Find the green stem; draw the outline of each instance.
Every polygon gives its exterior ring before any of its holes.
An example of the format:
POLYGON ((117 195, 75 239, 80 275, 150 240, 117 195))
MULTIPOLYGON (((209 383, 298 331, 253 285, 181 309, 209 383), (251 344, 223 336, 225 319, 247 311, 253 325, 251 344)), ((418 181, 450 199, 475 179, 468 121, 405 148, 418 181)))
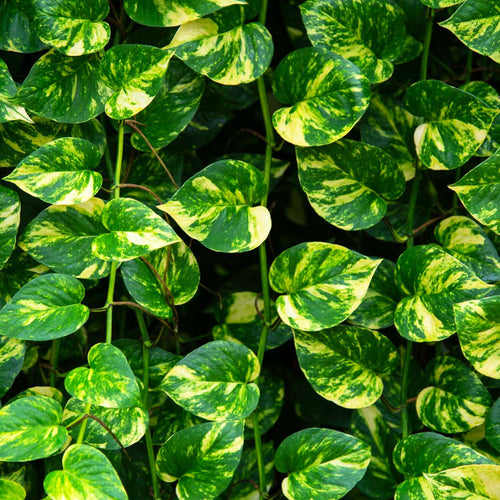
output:
POLYGON ((50 386, 55 388, 57 373, 57 369, 60 350, 61 344, 61 338, 52 340, 51 359, 51 367, 52 369, 50 373, 50 386))
POLYGON ((259 481, 259 492, 260 498, 264 498, 266 493, 266 488, 265 467, 261 437, 260 426, 257 413, 255 411, 252 415, 252 422, 254 433, 255 446, 256 452, 258 469, 259 481))
POLYGON ((427 79, 428 67, 428 63, 430 51, 430 47, 432 35, 433 22, 434 16, 434 9, 430 8, 428 10, 426 26, 425 27, 424 44, 422 54, 420 76, 420 81, 427 79))
POLYGON ((121 182, 121 172, 123 160, 124 138, 124 122, 123 120, 119 122, 118 135, 118 141, 117 154, 115 166, 115 171, 114 180, 115 184, 113 190, 112 198, 116 199, 120 197, 120 188, 119 186, 121 182))
MULTIPOLYGON (((88 419, 89 418, 85 418, 82 422, 81 425, 77 439, 76 444, 82 444, 87 425, 88 419)), ((85 415, 89 415, 91 408, 91 404, 89 403, 88 402, 85 408, 85 415)))
POLYGON ((258 22, 264 25, 265 25, 267 16, 268 0, 262 0, 262 2, 258 20, 258 22))
POLYGON ((467 84, 471 81, 471 77, 473 60, 473 52, 469 50, 466 65, 466 69, 465 84, 467 84))
POLYGON ((155 458, 153 445, 150 427, 148 426, 145 434, 147 451, 153 489, 154 497, 155 500, 160 500, 161 496, 158 478, 156 474, 155 458))

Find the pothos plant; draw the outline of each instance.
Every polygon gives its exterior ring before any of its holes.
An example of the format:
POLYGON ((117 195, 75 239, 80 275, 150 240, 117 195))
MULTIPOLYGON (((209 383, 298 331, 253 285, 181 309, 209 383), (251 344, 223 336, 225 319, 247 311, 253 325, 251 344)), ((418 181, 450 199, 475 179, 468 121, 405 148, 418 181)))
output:
POLYGON ((310 0, 267 1, 251 0, 0 0, 0 165, 3 169, 0 192, 0 499, 225 499, 286 498, 294 500, 500 498, 500 297, 497 290, 500 277, 500 98, 495 88, 500 70, 500 6, 497 0, 310 0))

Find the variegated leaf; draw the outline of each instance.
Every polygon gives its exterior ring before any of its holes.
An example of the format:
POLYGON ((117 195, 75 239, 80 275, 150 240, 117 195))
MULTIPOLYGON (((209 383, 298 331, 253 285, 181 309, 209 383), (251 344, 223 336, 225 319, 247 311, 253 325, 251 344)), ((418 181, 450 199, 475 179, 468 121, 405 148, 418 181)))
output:
POLYGON ((29 122, 33 122, 27 114, 24 108, 11 101, 11 98, 17 94, 17 87, 9 72, 9 70, 5 62, 0 58, 0 122, 16 121, 19 120, 29 122))
POLYGON ((36 11, 35 17, 37 34, 41 41, 48 45, 69 56, 78 56, 95 52, 103 49, 109 40, 111 31, 109 25, 102 21, 109 14, 109 3, 105 0, 87 0, 83 2, 72 0, 33 0, 36 11))
POLYGON ((485 424, 485 436, 489 444, 495 448, 500 453, 500 397, 494 404, 491 408, 487 416, 485 424))
POLYGON ((105 105, 106 114, 110 117, 119 120, 128 118, 147 107, 159 92, 162 86, 162 81, 173 53, 172 51, 166 51, 153 46, 134 44, 113 45, 106 53, 102 61, 103 80, 112 92, 105 105))
POLYGON ((256 21, 245 25, 245 13, 242 7, 232 6, 214 13, 204 18, 185 23, 178 30, 168 47, 174 49, 176 56, 183 60, 193 70, 206 76, 216 82, 226 85, 237 85, 254 81, 264 73, 270 64, 274 49, 271 36, 266 27, 256 21))
POLYGON ((35 341, 49 340, 66 336, 76 331, 87 321, 89 314, 88 307, 80 303, 84 297, 85 291, 83 285, 73 277, 63 274, 48 274, 35 278, 24 285, 0 311, 0 334, 12 338, 35 341))
POLYGON ((158 215, 140 202, 127 198, 120 198, 109 201, 102 210, 102 223, 110 232, 96 237, 92 244, 92 253, 101 259, 121 262, 133 259, 162 247, 181 241, 170 226, 158 215))
POLYGON ((295 433, 286 438, 278 447, 275 457, 275 465, 278 471, 288 475, 282 482, 282 492, 288 500, 302 500, 306 498, 313 498, 317 500, 334 500, 342 498, 346 493, 352 489, 363 476, 369 463, 371 454, 369 446, 359 439, 349 435, 331 429, 309 428, 295 433))
POLYGON ((225 341, 214 341, 205 344, 185 356, 167 375, 160 386, 174 401, 188 411, 202 418, 218 421, 244 419, 256 409, 259 398, 259 389, 252 381, 258 376, 260 369, 258 360, 254 353, 243 345, 225 341))
POLYGON ((446 251, 471 268, 475 273, 479 277, 485 281, 490 281, 494 282, 500 280, 500 259, 497 250, 481 227, 469 218, 461 216, 453 216, 444 220, 436 227, 434 232, 436 240, 441 244, 446 251))
POLYGON ((470 49, 481 54, 489 56, 498 63, 500 63, 500 6, 496 0, 466 0, 453 14, 449 19, 440 23, 440 25, 448 29, 464 43, 470 49))
POLYGON ((405 179, 395 160, 387 153, 378 147, 351 140, 345 139, 332 144, 318 148, 296 148, 300 183, 316 213, 333 225, 345 230, 360 230, 373 226, 381 220, 387 211, 386 200, 394 200, 400 197, 405 188, 405 179))
POLYGON ((19 483, 2 477, 0 480, 0 498, 3 498, 11 500, 24 500, 26 497, 26 492, 24 488, 19 483))
POLYGON ((286 106, 274 112, 272 118, 275 129, 287 141, 299 146, 319 146, 329 144, 345 136, 359 120, 368 106, 370 95, 369 82, 355 65, 342 57, 322 48, 309 47, 297 50, 287 55, 277 67, 274 75, 273 88, 276 99, 286 106))
POLYGON ((82 203, 93 197, 99 190, 102 184, 101 174, 92 170, 99 164, 101 156, 97 147, 90 142, 80 138, 67 137, 57 139, 41 147, 22 160, 13 172, 3 179, 15 184, 21 189, 31 195, 41 199, 47 203, 65 205, 82 203))
POLYGON ((176 491, 179 500, 197 499, 213 499, 228 487, 239 463, 243 446, 243 421, 233 422, 213 422, 200 424, 180 431, 173 435, 162 447, 158 453, 157 460, 157 469, 159 476, 163 481, 170 482, 178 480, 176 491))
POLYGON ((465 175, 457 182, 448 187, 455 191, 469 213, 482 224, 486 225, 496 233, 500 235, 500 205, 498 201, 500 198, 500 150, 465 175))
POLYGON ((69 372, 64 381, 67 392, 81 401, 106 408, 121 408, 142 407, 141 395, 138 383, 130 367, 124 354, 116 347, 110 344, 100 343, 94 345, 89 351, 88 356, 89 368, 83 367, 76 368, 69 372))
POLYGON ((167 397, 166 401, 162 406, 158 415, 158 422, 154 429, 153 440, 155 445, 162 445, 174 434, 181 430, 189 428, 202 423, 206 423, 206 421, 186 411, 174 402, 171 398, 167 397))
POLYGON ((21 206, 18 194, 12 190, 0 185, 0 270, 11 256, 16 244, 16 238, 20 220, 20 214, 21 206))
MULTIPOLYGON (((87 444, 94 447, 109 450, 117 450, 121 449, 120 443, 123 447, 127 447, 137 442, 144 436, 149 423, 149 418, 147 413, 143 409, 138 407, 126 408, 108 408, 92 405, 88 413, 99 418, 114 435, 119 443, 115 440, 107 429, 100 423, 93 419, 89 418, 86 424, 86 428, 83 440, 83 444, 87 444)), ((87 412, 86 403, 75 398, 71 398, 66 405, 64 410, 62 422, 64 426, 68 426, 82 418, 87 412)), ((70 435, 76 440, 82 424, 81 423, 69 429, 70 435)))
POLYGON ((394 370, 398 362, 398 357, 396 349, 392 343, 380 333, 363 328, 342 325, 331 329, 310 333, 295 331, 295 345, 300 366, 306 377, 316 392, 325 398, 345 408, 364 408, 369 406, 379 399, 383 390, 383 383, 381 377, 388 374, 394 370))
POLYGON ((93 242, 98 235, 106 233, 106 229, 101 222, 101 215, 105 203, 99 198, 92 198, 84 203, 76 205, 53 205, 44 210, 29 223, 19 240, 19 246, 29 254, 34 259, 59 273, 65 273, 80 279, 98 279, 108 275, 112 264, 108 261, 104 261, 94 256, 91 251, 93 242))
POLYGON ((50 398, 56 400, 61 406, 64 402, 65 397, 61 391, 54 387, 48 386, 35 386, 24 390, 15 396, 15 397, 12 401, 22 398, 26 397, 37 396, 42 396, 50 398))
POLYGON ((63 447, 68 438, 68 431, 61 425, 62 413, 62 406, 53 399, 42 396, 30 396, 17 399, 0 409, 0 460, 7 462, 25 462, 47 457, 55 454, 63 447))
POLYGON ((259 246, 267 237, 271 228, 271 218, 268 209, 263 206, 257 206, 261 201, 266 191, 263 175, 253 166, 245 162, 234 160, 221 160, 210 165, 186 181, 167 203, 157 208, 169 214, 189 236, 199 241, 208 248, 215 251, 232 253, 249 251, 259 246))
POLYGON ((483 423, 487 412, 492 403, 491 396, 476 374, 458 360, 448 356, 439 356, 431 360, 426 368, 426 374, 429 386, 424 389, 419 393, 416 404, 417 413, 424 424, 431 429, 444 433, 454 433, 466 431, 483 423))
POLYGON ((124 0, 124 7, 128 15, 135 21, 140 24, 148 26, 177 26, 205 16, 224 7, 236 4, 246 4, 246 0, 124 0))
POLYGON ((49 473, 44 479, 44 489, 52 500, 65 500, 70 498, 74 500, 88 500, 92 498, 100 500, 127 500, 128 496, 117 473, 108 459, 103 453, 90 446, 82 444, 71 445, 65 452, 62 461, 63 470, 56 470, 49 473))
POLYGON ((306 331, 317 331, 337 325, 344 320, 360 305, 375 271, 382 260, 369 258, 342 246, 320 242, 300 243, 284 251, 272 263, 269 276, 270 284, 275 291, 284 295, 279 296, 276 302, 278 313, 283 321, 293 328, 306 331))
POLYGON ((453 314, 453 304, 484 296, 490 291, 490 286, 478 278, 471 269, 463 264, 436 245, 423 245, 408 249, 400 256, 396 265, 396 281, 401 291, 411 296, 400 301, 396 309, 394 318, 396 328, 403 337, 416 342, 429 342, 442 340, 451 336, 456 330, 453 314))
POLYGON ((438 80, 428 80, 415 83, 407 91, 405 95, 405 106, 414 115, 423 117, 424 123, 418 126, 414 133, 414 138, 417 154, 424 165, 433 170, 445 170, 454 169, 462 165, 471 158, 485 139, 495 116, 499 113, 500 109, 493 109, 477 98, 467 92, 450 86, 438 80))
POLYGON ((436 9, 441 9, 462 3, 465 0, 420 0, 421 3, 431 8, 436 9))
POLYGON ((462 351, 466 358, 479 373, 491 378, 500 379, 500 295, 459 303, 454 306, 456 325, 462 351))
POLYGON ((401 55, 405 44, 406 36, 404 22, 404 12, 395 4, 387 1, 373 0, 309 0, 300 6, 303 21, 309 38, 313 46, 327 49, 348 59, 358 66, 371 83, 377 83, 387 80, 393 73, 393 64, 401 55))
POLYGON ((4 336, 0 336, 0 397, 3 397, 11 387, 22 368, 26 350, 26 346, 25 342, 17 339, 12 339, 4 336))
MULTIPOLYGON (((136 118, 143 126, 143 133, 151 145, 157 149, 163 148, 175 139, 186 127, 193 117, 197 110, 204 90, 204 79, 190 69, 178 60, 174 60, 170 64, 159 92, 147 108, 139 113, 136 118)), ((149 152, 150 148, 139 133, 135 132, 131 138, 131 143, 136 149, 149 152)))
POLYGON ((41 57, 32 67, 20 89, 16 100, 28 110, 40 116, 63 123, 78 123, 85 122, 101 114, 104 110, 105 103, 112 91, 106 85, 103 80, 102 62, 93 55, 86 56, 70 57, 60 53, 53 49, 41 57))

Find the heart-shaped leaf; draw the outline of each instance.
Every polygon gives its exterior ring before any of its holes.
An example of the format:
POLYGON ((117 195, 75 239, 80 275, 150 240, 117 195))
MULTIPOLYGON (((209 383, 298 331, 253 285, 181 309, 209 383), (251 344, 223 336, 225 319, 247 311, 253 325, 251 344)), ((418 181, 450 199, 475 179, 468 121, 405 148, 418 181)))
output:
POLYGON ((30 396, 17 399, 0 409, 0 460, 8 462, 22 462, 35 460, 53 455, 63 447, 68 438, 68 431, 61 425, 62 413, 62 407, 56 400, 42 396, 30 396))
POLYGON ((15 339, 11 339, 0 335, 0 397, 4 396, 6 392, 10 389, 14 381, 22 368, 26 350, 26 346, 25 342, 15 339))
POLYGON ((301 500, 307 498, 313 498, 317 500, 334 500, 342 498, 346 493, 352 489, 363 476, 370 460, 370 447, 362 441, 354 437, 331 429, 309 428, 295 433, 286 438, 278 447, 275 457, 275 465, 278 471, 288 475, 282 482, 282 490, 285 497, 291 500, 301 500))
POLYGON ((4 61, 0 59, 0 122, 4 122, 21 120, 28 122, 33 122, 27 114, 24 108, 10 101, 17 93, 17 87, 9 72, 7 65, 4 61))
POLYGON ((121 262, 133 259, 162 247, 181 241, 170 226, 159 216, 145 205, 138 201, 126 198, 120 198, 109 201, 102 210, 102 223, 111 232, 97 236, 92 244, 92 253, 101 259, 121 262))
POLYGON ((296 148, 300 183, 316 213, 332 224, 344 230, 356 230, 365 229, 374 225, 382 219, 387 210, 386 200, 394 200, 400 197, 405 188, 405 179, 395 160, 380 148, 355 141, 344 139, 333 144, 317 148, 296 148))
POLYGON ((158 207, 170 215, 189 236, 199 241, 209 249, 221 252, 245 252, 258 247, 267 237, 271 228, 271 217, 267 208, 255 205, 260 203, 266 191, 263 175, 253 165, 237 160, 221 160, 210 165, 186 181, 167 203, 158 207))
POLYGON ((18 483, 8 479, 0 478, 0 498, 3 498, 11 500, 24 500, 26 497, 26 492, 24 488, 18 483))
POLYGON ((273 124, 278 133, 287 141, 299 146, 319 146, 329 144, 341 138, 349 132, 361 117, 369 104, 370 92, 369 82, 353 63, 325 49, 308 47, 297 50, 289 54, 280 62, 274 74, 273 88, 276 98, 287 107, 275 111, 272 117, 273 124))
POLYGON ((47 274, 36 278, 24 285, 0 311, 0 334, 12 338, 27 340, 50 340, 66 336, 76 331, 87 321, 89 314, 88 307, 80 303, 84 297, 85 291, 83 285, 73 277, 63 274, 47 274))
POLYGON ((124 354, 116 347, 110 344, 100 343, 93 346, 88 353, 89 368, 79 367, 69 372, 65 379, 65 388, 71 395, 84 402, 107 408, 121 408, 142 407, 142 402, 139 386, 124 354))
POLYGON ((106 456, 101 452, 87 445, 77 444, 71 446, 65 451, 62 462, 63 469, 50 472, 44 480, 44 489, 52 500, 64 500, 70 498, 74 500, 85 500, 92 498, 103 500, 127 500, 127 495, 118 475, 106 456))
POLYGON ((260 369, 258 359, 254 353, 243 345, 225 341, 214 341, 205 344, 185 356, 167 375, 160 386, 174 401, 188 411, 202 418, 215 421, 238 420, 246 418, 255 410, 259 399, 259 390, 256 384, 250 383, 258 376, 260 369))
POLYGON ((18 194, 10 189, 0 185, 0 270, 7 261, 15 248, 17 233, 20 221, 20 214, 21 206, 18 194))
POLYGON ((288 326, 306 331, 317 331, 337 325, 347 318, 360 304, 367 290, 372 277, 382 259, 371 259, 342 246, 319 242, 300 243, 284 251, 272 263, 269 275, 270 285, 276 292, 284 294, 278 297, 276 304, 279 316, 288 326))
POLYGON ((102 175, 92 169, 98 166, 101 156, 97 147, 87 140, 70 137, 57 139, 44 145, 32 153, 19 163, 15 170, 3 179, 15 184, 24 191, 48 203, 65 205, 82 203, 93 197, 99 190, 102 184, 102 175))
POLYGON ((485 435, 488 442, 498 451, 500 451, 500 397, 491 408, 487 416, 485 424, 485 435))
POLYGON ((227 422, 205 423, 179 431, 170 438, 162 447, 158 453, 157 460, 157 471, 162 480, 168 482, 178 481, 176 489, 177 497, 181 500, 196 498, 204 499, 215 498, 228 486, 239 463, 244 441, 243 434, 243 421, 227 422))

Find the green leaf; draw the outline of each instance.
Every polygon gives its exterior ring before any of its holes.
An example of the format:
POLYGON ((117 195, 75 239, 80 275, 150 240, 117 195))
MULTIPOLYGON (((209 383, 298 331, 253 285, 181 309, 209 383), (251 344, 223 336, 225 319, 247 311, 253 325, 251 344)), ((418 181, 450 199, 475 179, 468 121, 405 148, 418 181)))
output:
POLYGON ((167 318, 172 316, 172 305, 180 305, 186 303, 193 298, 200 282, 200 271, 195 257, 191 250, 182 242, 178 242, 145 255, 140 259, 136 259, 123 263, 121 267, 121 273, 127 289, 136 302, 158 317, 167 318))
POLYGON ((490 281, 494 282, 500 280, 500 259, 497 250, 481 227, 469 218, 461 216, 453 216, 444 220, 436 227, 434 232, 436 240, 441 244, 446 251, 471 268, 479 278, 485 281, 490 281))
POLYGON ((124 7, 128 15, 135 21, 140 24, 148 26, 177 26, 185 23, 205 16, 226 6, 237 4, 246 4, 246 0, 124 0, 124 7))
POLYGON ((63 470, 57 470, 49 473, 44 480, 44 489, 52 500, 64 500, 70 498, 74 500, 87 500, 92 497, 98 500, 127 500, 127 495, 118 475, 106 456, 101 452, 89 446, 81 444, 76 444, 71 446, 65 451, 62 462, 63 470))
POLYGON ((267 208, 259 205, 265 194, 266 188, 263 176, 256 168, 245 162, 234 160, 221 160, 208 166, 186 181, 168 202, 158 208, 169 214, 190 237, 195 239, 211 250, 228 253, 249 251, 259 246, 267 237, 271 228, 271 217, 267 208))
POLYGON ((500 151, 498 151, 487 160, 483 162, 466 174, 457 182, 448 187, 455 191, 469 213, 482 224, 487 226, 496 233, 500 235, 500 208, 498 202, 500 195, 500 151))
POLYGON ((16 245, 16 238, 20 220, 20 215, 21 205, 18 194, 10 189, 0 185, 0 270, 9 259, 16 245))
POLYGON ((195 415, 208 420, 239 420, 247 417, 256 409, 259 398, 259 390, 256 384, 251 383, 259 374, 260 368, 257 358, 254 353, 243 345, 225 341, 213 341, 205 344, 185 356, 167 375, 160 386, 176 403, 195 415))
POLYGON ((352 436, 330 429, 310 428, 295 433, 285 439, 278 448, 275 457, 275 465, 278 471, 288 475, 282 482, 282 490, 285 497, 291 500, 301 500, 307 498, 313 498, 317 500, 335 500, 341 498, 356 485, 363 476, 370 460, 370 447, 362 441, 352 436))
POLYGON ((278 133, 287 141, 299 146, 319 146, 329 144, 345 136, 359 120, 368 106, 370 95, 369 82, 353 63, 325 49, 308 47, 297 50, 287 55, 277 67, 274 75, 273 88, 276 98, 287 107, 275 111, 272 117, 273 124, 278 133))
POLYGON ((72 0, 34 0, 36 11, 36 18, 37 34, 41 41, 48 45, 69 56, 77 56, 97 52, 105 47, 110 37, 110 28, 108 24, 102 21, 109 14, 109 3, 105 0, 88 0, 84 2, 76 2, 72 0))
POLYGON ((62 417, 62 408, 58 402, 51 398, 40 396, 30 396, 15 400, 0 409, 0 460, 8 462, 25 462, 47 457, 55 454, 63 447, 68 438, 68 431, 60 425, 62 417))
POLYGON ((421 3, 431 8, 435 9, 439 9, 448 7, 462 3, 465 0, 420 0, 421 3))
POLYGON ((142 110, 151 103, 162 87, 162 81, 173 53, 172 51, 166 51, 153 46, 133 44, 114 45, 106 52, 102 61, 102 74, 103 82, 113 91, 106 103, 105 110, 109 117, 119 120, 128 118, 142 110))
POLYGON ((41 57, 32 67, 30 72, 24 81, 17 97, 18 102, 37 115, 63 123, 78 123, 85 122, 97 116, 103 112, 105 103, 111 91, 104 83, 101 62, 94 55, 73 57, 66 56, 52 49, 41 57))
POLYGON ((398 363, 398 355, 395 347, 388 339, 378 332, 362 328, 342 325, 331 329, 310 333, 295 331, 295 345, 300 366, 307 379, 317 393, 340 406, 347 408, 362 408, 370 406, 381 396, 383 389, 383 383, 381 377, 393 371, 398 363))
POLYGON ((395 160, 380 148, 356 141, 346 139, 320 148, 296 148, 300 183, 316 213, 332 224, 344 230, 356 230, 365 229, 374 225, 382 219, 388 209, 385 199, 394 200, 400 197, 405 188, 405 179, 395 160))
POLYGON ((80 279, 98 279, 108 275, 110 271, 111 263, 100 259, 94 256, 91 251, 93 242, 98 235, 106 233, 106 228, 102 225, 101 218, 104 202, 97 198, 92 198, 84 203, 76 205, 53 205, 44 210, 29 223, 18 242, 19 246, 29 254, 34 259, 59 273, 65 273, 80 279))
POLYGON ((216 82, 226 85, 237 85, 254 81, 264 73, 270 64, 274 49, 271 36, 266 27, 257 22, 244 24, 244 15, 240 6, 227 8, 203 18, 188 22, 179 28, 171 42, 167 47, 175 49, 175 55, 185 62, 190 68, 216 82))
POLYGON ((499 113, 500 109, 493 109, 477 98, 467 92, 450 86, 438 80, 427 80, 415 83, 407 91, 405 95, 405 106, 414 115, 423 117, 424 123, 418 126, 414 133, 414 137, 417 154, 424 165, 433 170, 445 170, 454 169, 462 165, 473 156, 486 137, 489 129, 495 117, 499 113))
POLYGON ((124 354, 116 347, 110 344, 100 343, 93 346, 89 351, 88 356, 89 368, 83 367, 76 368, 69 372, 64 381, 65 387, 69 394, 86 403, 107 408, 121 408, 142 407, 142 401, 139 386, 124 354))
POLYGON ((348 59, 360 68, 371 83, 378 83, 387 80, 393 73, 393 63, 401 56, 405 43, 406 36, 404 24, 404 13, 398 6, 386 1, 374 0, 309 0, 300 6, 303 21, 309 38, 313 46, 326 49, 348 59))
POLYGON ((120 198, 109 201, 102 210, 102 223, 110 232, 96 237, 92 244, 92 253, 101 259, 121 262, 133 259, 157 249, 181 241, 170 226, 163 219, 150 209, 138 201, 127 198, 120 198))
POLYGON ((491 378, 500 379, 500 295, 459 303, 454 306, 456 325, 461 348, 465 357, 479 373, 491 378))
POLYGON ((6 63, 0 58, 0 122, 15 121, 20 120, 28 122, 33 122, 27 114, 24 108, 15 104, 14 102, 11 102, 11 98, 17 94, 17 87, 10 74, 6 63))
POLYGON ((0 335, 25 340, 50 340, 66 336, 76 331, 87 321, 89 314, 88 307, 80 303, 83 299, 85 292, 83 285, 73 277, 63 274, 48 274, 36 278, 25 284, 0 311, 0 335))
POLYGON ((158 453, 157 460, 157 471, 162 480, 168 482, 178 481, 176 489, 177 496, 180 500, 184 500, 196 498, 209 500, 215 498, 229 485, 240 460, 243 444, 243 430, 244 426, 242 420, 233 422, 223 422, 205 423, 179 431, 170 438, 162 447, 158 453))
POLYGON ((485 433, 487 441, 498 451, 500 451, 500 397, 494 404, 491 408, 487 416, 485 424, 485 433))
MULTIPOLYGON (((129 408, 105 408, 92 405, 88 413, 100 419, 111 431, 123 447, 127 447, 139 441, 144 435, 148 426, 149 420, 148 414, 142 409, 137 407, 129 408)), ((119 450, 121 447, 106 428, 94 419, 88 417, 83 442, 83 443, 95 447, 108 450, 119 450)), ((82 402, 75 398, 71 398, 66 405, 63 415, 63 425, 67 426, 81 419, 87 412, 86 403, 82 402)), ((81 423, 69 429, 70 435, 76 440, 82 425, 81 423)))
POLYGON ((449 19, 440 23, 440 26, 448 29, 456 36, 470 49, 481 54, 489 56, 498 63, 500 63, 500 5, 494 0, 466 0, 453 14, 449 19))
POLYGON ((3 397, 11 387, 22 368, 26 350, 26 345, 23 341, 2 336, 0 336, 0 397, 3 397))
MULTIPOLYGON (((193 117, 197 110, 204 90, 204 79, 190 69, 178 60, 174 60, 170 64, 160 90, 157 95, 147 108, 139 113, 136 118, 144 127, 143 133, 151 145, 156 149, 161 149, 173 141, 186 127, 193 117), (167 108, 169 113, 164 113, 167 108)), ((131 143, 136 149, 149 152, 151 148, 138 133, 134 132, 131 138, 131 143)))
POLYGON ((429 386, 424 389, 419 393, 416 404, 417 413, 424 424, 431 429, 444 433, 454 433, 466 431, 483 423, 487 412, 492 403, 491 397, 477 375, 466 366, 456 359, 448 356, 438 356, 430 361, 426 368, 426 374, 429 386))
POLYGON ((344 247, 322 242, 310 242, 299 244, 284 251, 272 263, 269 275, 270 285, 276 292, 284 294, 278 297, 276 302, 278 313, 283 321, 291 327, 306 331, 317 331, 337 325, 347 318, 360 304, 368 288, 371 278, 382 259, 371 259, 344 247))
POLYGON ((57 139, 40 147, 19 163, 15 170, 3 179, 15 184, 24 191, 48 203, 65 205, 82 203, 93 197, 100 190, 102 183, 102 178, 100 174, 92 169, 98 166, 101 156, 97 147, 87 140, 70 137, 57 139))
POLYGON ((24 488, 18 483, 4 478, 0 478, 0 498, 3 498, 11 500, 24 500, 26 497, 26 492, 24 488))
POLYGON ((423 245, 408 249, 399 258, 396 265, 396 281, 400 289, 409 296, 400 301, 396 309, 394 318, 396 328, 403 337, 416 342, 429 342, 442 340, 451 336, 456 330, 453 314, 453 304, 484 296, 489 292, 490 286, 481 280, 466 266, 436 245, 423 245))

